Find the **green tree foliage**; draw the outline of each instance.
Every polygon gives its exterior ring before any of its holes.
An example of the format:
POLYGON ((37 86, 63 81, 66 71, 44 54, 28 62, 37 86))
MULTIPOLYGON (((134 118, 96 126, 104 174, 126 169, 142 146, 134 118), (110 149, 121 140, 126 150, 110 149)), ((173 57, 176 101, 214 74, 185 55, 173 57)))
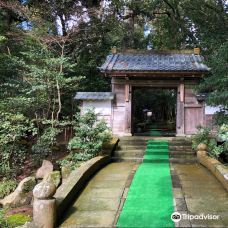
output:
POLYGON ((146 21, 155 29, 152 38, 155 49, 175 49, 190 48, 194 46, 200 46, 204 51, 211 52, 217 45, 217 47, 221 45, 227 37, 227 4, 225 0, 214 1, 210 0, 197 0, 193 1, 189 0, 182 0, 178 1, 174 0, 164 0, 160 1, 156 0, 145 0, 141 1, 127 1, 127 3, 122 2, 122 7, 127 6, 130 11, 125 17, 133 19, 133 24, 139 24, 146 21))
MULTIPOLYGON (((82 78, 75 75, 73 71, 74 63, 71 63, 69 57, 65 56, 64 49, 64 40, 63 43, 58 42, 60 49, 55 50, 56 54, 51 51, 48 46, 40 45, 34 48, 30 48, 29 52, 22 52, 23 60, 20 60, 20 62, 23 67, 21 71, 24 81, 28 85, 25 92, 31 99, 32 97, 34 102, 34 113, 37 115, 36 118, 44 118, 48 119, 59 120, 60 114, 62 111, 62 100, 65 93, 77 91, 79 83, 82 78), (39 110, 36 109, 39 107, 39 110)), ((30 100, 30 112, 31 110, 31 105, 33 104, 32 100, 30 100)))
POLYGON ((0 177, 6 177, 15 176, 20 173, 23 168, 23 163, 26 158, 28 150, 28 146, 25 140, 29 135, 33 137, 36 133, 36 129, 29 119, 21 114, 4 113, 0 112, 0 177))
MULTIPOLYGON (((46 38, 45 42, 41 42, 42 40, 36 39, 32 36, 28 36, 24 41, 26 48, 22 48, 21 52, 17 55, 13 53, 3 53, 4 64, 2 70, 4 77, 2 80, 1 89, 0 111, 7 114, 9 118, 13 118, 12 113, 18 113, 18 116, 22 116, 26 118, 36 126, 38 133, 36 137, 38 139, 36 144, 32 147, 33 157, 36 157, 35 161, 39 163, 41 159, 48 155, 55 141, 55 137, 60 133, 59 126, 63 122, 63 116, 70 113, 63 110, 63 102, 69 100, 72 104, 73 94, 77 89, 82 78, 75 75, 73 71, 74 63, 72 63, 69 57, 65 56, 65 48, 66 38, 50 39, 46 38), (17 73, 14 77, 6 77, 13 72, 9 69, 13 66, 17 73), (48 130, 46 128, 45 122, 49 121, 48 130), (69 93, 71 94, 69 98, 69 93)), ((2 160, 2 166, 3 170, 13 172, 16 164, 21 164, 26 158, 29 148, 25 148, 19 143, 20 137, 16 137, 14 145, 2 138, 3 142, 7 144, 9 151, 2 147, 2 156, 7 158, 2 160), (20 160, 12 161, 18 157, 12 155, 17 151, 20 160), (5 160, 11 163, 6 168, 5 164, 5 160)), ((9 128, 15 127, 15 121, 9 122, 9 128)), ((22 136, 25 138, 29 133, 25 131, 22 136)), ((21 127, 26 127, 26 122, 24 122, 21 127)), ((72 114, 73 108, 69 105, 70 109, 72 114)), ((24 167, 20 166, 19 171, 24 167)), ((8 120, 2 119, 3 122, 8 120)), ((4 136, 4 131, 2 135, 4 136)))
MULTIPOLYGON (((38 150, 42 151, 41 158, 50 152, 60 128, 68 121, 72 119, 76 109, 73 99, 74 92, 80 91, 110 91, 110 82, 99 74, 98 68, 113 46, 123 49, 130 48, 146 50, 147 44, 152 42, 154 49, 174 49, 191 48, 195 46, 201 47, 209 65, 212 69, 212 73, 204 81, 200 89, 211 93, 207 101, 212 105, 222 105, 223 111, 227 112, 227 75, 226 71, 227 61, 227 45, 225 41, 227 37, 227 6, 225 0, 214 1, 210 0, 164 0, 160 1, 156 0, 128 1, 119 0, 105 1, 83 1, 63 0, 43 1, 34 0, 24 1, 10 0, 0 2, 0 113, 9 113, 9 121, 4 117, 1 123, 9 122, 13 130, 17 125, 14 120, 14 116, 23 116, 26 120, 24 124, 26 129, 31 123, 37 128, 36 145, 32 148, 35 156, 38 150), (153 32, 147 37, 143 36, 145 23, 151 26, 153 32)), ((28 130, 24 130, 13 145, 19 148, 8 148, 6 154, 10 154, 14 150, 28 152, 19 142, 24 135, 29 136, 28 130)), ((1 157, 6 152, 0 147, 1 157)), ((2 133, 4 140, 9 147, 7 141, 2 133)), ((12 167, 12 163, 6 167, 12 167)))
POLYGON ((34 164, 39 165, 40 165, 41 161, 47 157, 48 156, 52 155, 52 151, 53 147, 57 143, 56 138, 61 131, 60 129, 52 127, 48 127, 46 128, 45 128, 39 138, 38 138, 36 143, 32 146, 32 157, 34 164))
POLYGON ((217 115, 216 120, 217 123, 220 124, 224 123, 228 123, 228 119, 227 115, 228 111, 228 73, 227 69, 228 61, 228 42, 225 42, 219 49, 215 50, 208 60, 208 64, 211 68, 211 72, 208 76, 204 78, 203 82, 200 85, 198 89, 203 92, 207 92, 208 96, 207 103, 213 106, 220 106, 221 110, 217 115))
POLYGON ((211 72, 209 76, 204 78, 199 88, 199 91, 209 93, 207 103, 213 106, 221 106, 222 108, 221 112, 216 115, 217 123, 221 124, 227 121, 227 87, 228 83, 227 68, 227 43, 228 29, 227 6, 227 2, 224 0, 215 1, 209 0, 198 0, 194 1, 188 0, 183 0, 179 1, 173 0, 164 0, 160 1, 154 0, 146 0, 142 1, 127 1, 127 4, 122 3, 122 7, 126 4, 130 11, 127 16, 133 20, 134 27, 139 26, 140 24, 140 18, 144 18, 153 29, 151 36, 154 49, 183 49, 187 48, 200 47, 205 58, 206 62, 211 69, 211 72))

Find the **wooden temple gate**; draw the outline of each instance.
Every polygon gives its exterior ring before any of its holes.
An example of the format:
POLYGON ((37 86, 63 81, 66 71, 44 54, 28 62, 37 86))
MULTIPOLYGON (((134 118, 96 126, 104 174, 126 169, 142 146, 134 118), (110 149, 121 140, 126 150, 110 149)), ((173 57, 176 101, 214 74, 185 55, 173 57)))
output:
POLYGON ((163 88, 177 88, 177 94, 176 131, 176 135, 181 136, 194 134, 198 125, 205 125, 204 101, 198 99, 198 98, 194 91, 194 87, 199 81, 210 69, 202 63, 202 59, 200 55, 192 53, 152 53, 115 53, 108 56, 105 62, 100 69, 103 74, 112 78, 112 91, 115 95, 115 99, 113 103, 112 114, 112 129, 114 134, 121 135, 133 135, 132 118, 132 104, 133 106, 132 92, 134 87, 163 88))

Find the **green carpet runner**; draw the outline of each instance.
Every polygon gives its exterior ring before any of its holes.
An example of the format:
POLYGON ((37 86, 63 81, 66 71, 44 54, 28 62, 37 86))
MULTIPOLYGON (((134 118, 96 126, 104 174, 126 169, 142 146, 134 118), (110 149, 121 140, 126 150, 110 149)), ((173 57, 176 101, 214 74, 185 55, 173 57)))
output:
POLYGON ((117 228, 128 227, 136 228, 143 227, 147 228, 152 227, 174 227, 174 224, 171 219, 171 215, 174 210, 173 205, 172 184, 171 180, 169 163, 168 146, 168 141, 149 140, 147 146, 144 157, 143 162, 139 167, 135 175, 131 185, 124 205, 117 224, 117 228))
POLYGON ((153 124, 154 125, 150 125, 150 136, 162 136, 161 132, 158 130, 157 131, 157 126, 153 124))

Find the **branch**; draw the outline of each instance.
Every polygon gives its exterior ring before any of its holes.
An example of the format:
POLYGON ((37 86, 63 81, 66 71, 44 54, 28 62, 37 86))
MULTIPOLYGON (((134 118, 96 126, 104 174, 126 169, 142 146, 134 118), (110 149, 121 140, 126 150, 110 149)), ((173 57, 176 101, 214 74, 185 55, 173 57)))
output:
MULTIPOLYGON (((57 112, 56 119, 59 120, 59 115, 61 111, 62 107, 61 99, 61 95, 59 83, 58 78, 56 80, 56 84, 58 99, 59 108, 57 112)), ((64 47, 65 47, 63 43, 61 51, 61 57, 65 56, 64 55, 64 47)), ((63 62, 62 64, 61 62, 60 67, 59 73, 61 74, 63 71, 63 62)))
POLYGON ((174 16, 176 19, 180 17, 180 15, 178 9, 174 9, 176 8, 170 4, 167 0, 163 0, 171 9, 173 12, 174 16))
POLYGON ((175 9, 167 0, 163 0, 171 9, 172 10, 174 15, 176 14, 175 9))
POLYGON ((22 22, 28 19, 29 18, 25 15, 28 13, 28 9, 19 3, 13 2, 5 2, 2 0, 0 0, 0 9, 4 9, 8 11, 9 12, 12 19, 16 21, 22 22))
POLYGON ((171 13, 169 11, 166 11, 162 12, 153 12, 154 15, 164 15, 164 14, 168 16, 170 18, 171 17, 171 13))

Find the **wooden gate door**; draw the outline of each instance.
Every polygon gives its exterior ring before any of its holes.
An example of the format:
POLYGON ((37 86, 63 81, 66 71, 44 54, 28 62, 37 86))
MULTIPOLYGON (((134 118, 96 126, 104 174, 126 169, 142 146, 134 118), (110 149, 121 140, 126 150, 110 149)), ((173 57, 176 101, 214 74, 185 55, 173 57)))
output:
POLYGON ((196 127, 200 125, 203 125, 204 121, 204 114, 203 107, 201 106, 195 105, 191 105, 193 106, 189 106, 185 107, 185 134, 189 135, 191 134, 195 134, 197 132, 197 128, 196 127))

